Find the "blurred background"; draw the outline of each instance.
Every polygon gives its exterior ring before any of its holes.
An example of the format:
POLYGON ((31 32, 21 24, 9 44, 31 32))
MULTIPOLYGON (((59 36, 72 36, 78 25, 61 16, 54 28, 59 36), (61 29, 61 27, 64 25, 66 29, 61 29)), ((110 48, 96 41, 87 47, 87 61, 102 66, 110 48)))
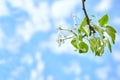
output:
POLYGON ((120 36, 120 10, 119 12, 120 6, 120 0, 86 0, 86 6, 89 16, 94 15, 98 17, 98 19, 103 15, 107 13, 109 16, 109 24, 113 26, 117 30, 116 43, 117 44, 113 45, 113 51, 111 55, 107 48, 104 55, 100 57, 94 56, 94 54, 90 52, 87 54, 80 54, 76 52, 74 52, 74 48, 70 45, 69 41, 65 42, 61 47, 59 47, 56 41, 58 35, 57 28, 61 24, 64 28, 68 28, 73 27, 74 23, 72 16, 73 14, 77 16, 79 18, 78 23, 79 24, 84 16, 81 5, 81 0, 0 0, 0 80, 120 80, 120 40, 119 42, 120 36))

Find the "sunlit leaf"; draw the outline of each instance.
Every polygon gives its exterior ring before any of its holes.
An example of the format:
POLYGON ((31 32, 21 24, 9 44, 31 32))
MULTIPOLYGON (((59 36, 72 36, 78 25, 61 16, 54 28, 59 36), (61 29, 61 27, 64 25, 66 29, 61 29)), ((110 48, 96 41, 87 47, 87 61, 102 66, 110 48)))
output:
POLYGON ((87 35, 87 37, 90 33, 90 30, 88 25, 86 26, 83 27, 83 28, 85 32, 87 35))
POLYGON ((103 27, 104 26, 108 23, 109 19, 108 15, 106 13, 100 20, 99 18, 99 22, 98 20, 100 26, 103 27))
POLYGON ((116 30, 111 26, 106 26, 107 30, 108 30, 112 32, 116 33, 116 30))
POLYGON ((93 27, 99 34, 103 34, 104 30, 100 27, 96 25, 93 26, 93 27))
POLYGON ((95 51, 97 47, 96 43, 96 39, 95 38, 91 38, 89 41, 91 50, 93 51, 91 52, 95 52, 95 51))
POLYGON ((100 56, 101 54, 100 55, 100 50, 97 50, 95 53, 96 56, 100 56))
POLYGON ((111 44, 109 40, 107 40, 109 50, 112 54, 112 48, 111 44))
POLYGON ((78 29, 78 32, 81 32, 82 31, 82 27, 86 25, 87 25, 87 20, 88 19, 84 18, 78 29))
POLYGON ((87 25, 87 19, 85 17, 80 25, 80 28, 83 28, 81 27, 87 25))
POLYGON ((101 56, 104 52, 104 46, 99 46, 96 51, 95 54, 97 56, 101 56))
POLYGON ((104 46, 105 48, 104 44, 101 49, 101 54, 105 53, 104 52, 104 46))
POLYGON ((79 53, 87 53, 88 51, 88 45, 84 42, 80 42, 79 45, 79 53))
POLYGON ((79 37, 78 35, 78 38, 81 42, 83 39, 82 35, 81 34, 79 37))
POLYGON ((96 56, 99 56, 104 53, 104 44, 100 38, 98 37, 96 38, 92 38, 89 40, 90 46, 91 49, 93 53, 95 53, 96 56))
POLYGON ((73 39, 71 42, 71 43, 75 48, 79 48, 77 47, 77 43, 76 39, 73 39))
POLYGON ((109 30, 109 28, 107 28, 106 31, 107 33, 110 37, 114 45, 115 42, 115 38, 116 38, 115 32, 109 30))

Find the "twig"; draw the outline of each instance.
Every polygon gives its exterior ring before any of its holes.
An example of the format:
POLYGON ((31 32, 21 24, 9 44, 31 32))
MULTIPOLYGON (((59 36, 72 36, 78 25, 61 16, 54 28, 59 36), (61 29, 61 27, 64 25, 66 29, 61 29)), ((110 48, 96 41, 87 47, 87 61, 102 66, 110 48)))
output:
POLYGON ((90 20, 87 13, 85 6, 85 1, 87 0, 82 0, 82 7, 87 21, 88 26, 89 24, 90 33, 89 35, 91 35, 93 31, 94 34, 95 32, 94 28, 90 25, 90 20))

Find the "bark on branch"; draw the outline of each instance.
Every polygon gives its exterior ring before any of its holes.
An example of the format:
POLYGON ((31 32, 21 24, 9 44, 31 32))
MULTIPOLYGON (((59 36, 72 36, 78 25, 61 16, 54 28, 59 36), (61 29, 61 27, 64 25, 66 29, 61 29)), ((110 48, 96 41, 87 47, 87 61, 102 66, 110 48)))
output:
POLYGON ((82 0, 82 8, 84 12, 85 18, 86 16, 87 23, 89 27, 90 31, 90 34, 89 35, 93 34, 91 33, 95 33, 95 32, 94 28, 90 25, 90 20, 87 13, 85 6, 85 1, 87 0, 82 0))

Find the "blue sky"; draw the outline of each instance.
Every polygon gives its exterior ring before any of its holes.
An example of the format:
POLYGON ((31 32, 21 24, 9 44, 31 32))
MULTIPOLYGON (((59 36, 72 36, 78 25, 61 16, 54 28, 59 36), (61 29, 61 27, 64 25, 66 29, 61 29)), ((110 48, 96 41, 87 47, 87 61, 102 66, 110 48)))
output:
POLYGON ((84 16, 81 5, 81 0, 0 0, 0 80, 120 80, 120 40, 119 42, 120 36, 120 10, 119 12, 120 7, 119 5, 120 1, 118 0, 86 0, 86 7, 89 14, 90 15, 95 15, 99 18, 103 15, 107 13, 109 15, 110 19, 109 24, 111 24, 117 30, 116 43, 117 44, 113 45, 113 50, 112 54, 106 49, 105 53, 103 56, 99 57, 93 56, 95 55, 90 52, 89 53, 84 55, 74 52, 74 48, 70 45, 68 41, 60 47, 58 45, 56 42, 57 36, 57 26, 58 28, 61 24, 64 28, 68 28, 73 26, 73 21, 72 16, 73 14, 79 17, 81 21, 84 16))

